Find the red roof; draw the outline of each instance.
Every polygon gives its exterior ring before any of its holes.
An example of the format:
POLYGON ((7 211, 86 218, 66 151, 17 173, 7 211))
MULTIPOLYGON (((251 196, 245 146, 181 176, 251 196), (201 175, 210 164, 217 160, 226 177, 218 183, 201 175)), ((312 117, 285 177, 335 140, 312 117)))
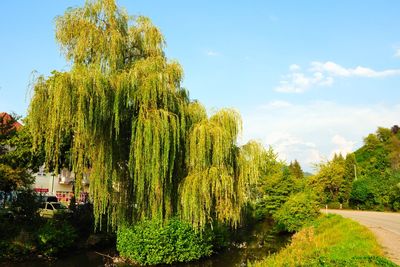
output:
MULTIPOLYGON (((2 125, 6 124, 11 121, 14 120, 12 116, 9 114, 5 112, 0 112, 0 125, 2 125)), ((18 131, 22 126, 18 121, 16 121, 12 124, 12 128, 10 130, 14 129, 18 131)))

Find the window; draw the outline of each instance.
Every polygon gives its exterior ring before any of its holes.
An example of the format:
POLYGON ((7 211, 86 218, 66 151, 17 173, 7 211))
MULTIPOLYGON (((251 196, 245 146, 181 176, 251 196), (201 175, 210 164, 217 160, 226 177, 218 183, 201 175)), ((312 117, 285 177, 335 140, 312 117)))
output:
POLYGON ((55 207, 53 208, 58 210, 61 209, 66 209, 66 207, 60 203, 52 203, 52 206, 55 207))

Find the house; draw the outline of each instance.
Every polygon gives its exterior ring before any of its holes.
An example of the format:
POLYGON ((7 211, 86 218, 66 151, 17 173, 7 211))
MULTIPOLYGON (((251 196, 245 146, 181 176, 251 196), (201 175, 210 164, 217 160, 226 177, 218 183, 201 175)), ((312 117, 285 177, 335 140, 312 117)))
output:
MULTIPOLYGON (((59 174, 49 173, 44 171, 44 166, 41 166, 38 173, 32 174, 35 178, 35 182, 32 188, 37 192, 44 195, 53 195, 57 196, 58 200, 67 204, 70 200, 73 195, 75 181, 75 177, 74 173, 65 168, 62 169, 59 174)), ((89 184, 88 175, 86 175, 82 182, 84 191, 76 199, 77 202, 86 202, 88 197, 89 184)))
POLYGON ((5 134, 10 131, 15 130, 17 131, 22 128, 22 125, 9 114, 5 112, 0 112, 0 134, 5 134))

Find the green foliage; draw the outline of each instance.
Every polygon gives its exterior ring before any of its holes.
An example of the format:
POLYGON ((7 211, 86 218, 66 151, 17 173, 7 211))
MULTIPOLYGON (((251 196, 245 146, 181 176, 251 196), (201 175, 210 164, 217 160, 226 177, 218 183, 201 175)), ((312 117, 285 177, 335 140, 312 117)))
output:
POLYGON ((257 216, 268 215, 273 215, 289 198, 293 194, 298 192, 302 190, 302 183, 292 175, 287 167, 282 163, 277 161, 271 165, 272 167, 261 179, 259 186, 258 193, 258 197, 255 202, 256 212, 260 214, 257 216))
POLYGON ((392 137, 391 135, 389 146, 390 153, 389 154, 389 160, 391 164, 391 168, 396 171, 399 171, 400 169, 400 139, 398 136, 394 135, 392 137))
POLYGON ((0 259, 12 260, 17 261, 22 259, 35 252, 36 246, 34 241, 29 233, 22 231, 20 231, 19 235, 18 235, 12 239, 0 240, 0 259))
POLYGON ((375 134, 370 134, 364 141, 364 146, 355 152, 357 163, 357 176, 359 179, 353 183, 352 190, 350 197, 350 205, 355 208, 381 210, 398 210, 399 202, 399 193, 397 186, 400 182, 400 173, 399 168, 400 156, 400 136, 398 130, 398 126, 394 126, 390 129, 379 127, 375 134))
POLYGON ((93 233, 94 229, 94 223, 93 208, 92 204, 88 203, 86 204, 77 206, 75 211, 73 212, 71 220, 70 219, 71 224, 76 230, 80 238, 81 237, 86 237, 93 233))
POLYGON ((9 203, 3 202, 3 208, 8 204, 13 205, 13 211, 19 218, 34 218, 37 209, 37 205, 35 205, 34 194, 30 189, 30 187, 33 183, 34 179, 31 174, 31 170, 34 168, 33 163, 37 158, 33 159, 33 154, 31 148, 31 137, 28 132, 24 127, 16 129, 15 125, 17 116, 16 115, 4 117, 6 116, 0 114, 0 192, 4 193, 3 197, 9 197, 12 191, 19 191, 17 201, 17 203, 9 203))
POLYGON ((8 165, 4 164, 0 164, 0 189, 1 191, 10 192, 17 189, 18 188, 22 188, 26 187, 32 183, 32 178, 26 171, 26 170, 19 168, 15 169, 8 165))
POLYGON ((16 116, 7 116, 2 113, 0 119, 0 191, 4 191, 7 194, 14 190, 28 188, 33 183, 33 179, 26 168, 29 167, 26 160, 30 157, 25 153, 26 149, 29 145, 25 145, 26 139, 30 140, 29 137, 25 137, 26 132, 22 130, 18 132, 14 125, 16 121, 16 116))
POLYGON ((40 227, 37 232, 37 237, 38 249, 44 254, 48 256, 55 255, 71 247, 77 237, 75 230, 67 221, 48 220, 45 224, 40 227))
MULTIPOLYGON (((15 169, 19 168, 24 169, 36 170, 42 165, 44 160, 43 156, 43 151, 39 150, 35 152, 32 149, 32 137, 29 129, 29 125, 25 123, 25 125, 15 132, 13 134, 7 135, 7 138, 3 137, 3 144, 13 149, 8 150, 2 155, 0 155, 0 163, 6 164, 10 166, 15 169)), ((25 119, 24 122, 28 122, 25 119)), ((1 140, 0 145, 1 147, 1 140)))
POLYGON ((312 226, 304 228, 293 236, 291 244, 276 254, 271 256, 260 262, 252 264, 251 266, 328 266, 352 266, 356 267, 371 266, 382 266, 393 267, 397 265, 388 260, 383 257, 383 252, 372 233, 368 229, 349 219, 345 219, 337 215, 329 215, 327 216, 322 216, 314 222, 312 226))
POLYGON ((343 182, 341 184, 339 190, 338 199, 339 203, 341 203, 347 205, 349 201, 350 195, 352 188, 352 184, 355 178, 356 162, 354 153, 353 153, 346 155, 344 166, 343 182))
POLYGON ((197 232, 188 224, 176 219, 172 219, 164 223, 160 220, 144 221, 132 226, 119 226, 117 236, 117 249, 122 257, 126 258, 134 262, 144 265, 149 265, 165 263, 170 264, 176 262, 185 262, 198 259, 204 256, 209 256, 212 252, 212 247, 210 238, 197 232))
POLYGON ((274 214, 273 217, 276 222, 279 229, 285 231, 292 232, 299 231, 303 226, 308 224, 314 220, 320 213, 319 211, 320 209, 319 204, 316 200, 316 197, 312 193, 306 192, 301 192, 291 196, 274 214))
POLYGON ((289 170, 293 176, 297 179, 302 179, 304 178, 304 174, 298 161, 296 159, 295 161, 290 163, 289 168, 289 170))
POLYGON ((251 142, 239 149, 235 145, 240 123, 240 118, 238 113, 228 110, 222 110, 210 118, 195 125, 188 141, 188 160, 189 172, 180 187, 180 210, 181 218, 191 223, 195 228, 202 228, 216 221, 227 223, 236 227, 240 222, 242 209, 248 200, 250 185, 255 183, 259 176, 261 157, 263 149, 259 143, 251 142))
POLYGON ((33 178, 27 170, 22 168, 17 168, 15 169, 8 165, 0 163, 0 191, 4 191, 7 195, 8 194, 12 191, 19 189, 24 189, 29 187, 33 182, 33 178))
POLYGON ((364 146, 355 152, 356 160, 359 166, 358 174, 362 175, 373 176, 378 176, 385 172, 385 169, 390 167, 390 162, 388 158, 389 150, 388 144, 384 142, 375 134, 369 134, 364 140, 364 146))
POLYGON ((339 199, 340 188, 341 188, 344 180, 345 168, 345 159, 340 155, 335 155, 331 161, 323 162, 318 165, 318 173, 310 179, 310 185, 318 191, 321 198, 320 200, 322 203, 337 202, 339 199))
POLYGON ((400 211, 400 182, 392 186, 389 192, 389 201, 391 206, 394 211, 400 211))
POLYGON ((396 210, 398 207, 398 202, 399 196, 398 185, 400 182, 400 173, 397 172, 395 173, 389 171, 377 177, 375 176, 364 176, 356 181, 354 181, 352 191, 350 197, 350 205, 355 208, 365 209, 382 210, 396 210))
POLYGON ((365 209, 372 209, 375 205, 376 203, 374 193, 374 188, 375 184, 373 180, 367 179, 361 179, 354 182, 350 197, 350 203, 353 207, 365 209))
POLYGON ((29 223, 37 219, 38 215, 38 210, 40 206, 40 204, 37 199, 37 195, 36 192, 29 188, 22 190, 18 191, 16 200, 12 203, 11 208, 13 211, 16 217, 21 221, 21 220, 25 223, 29 223))

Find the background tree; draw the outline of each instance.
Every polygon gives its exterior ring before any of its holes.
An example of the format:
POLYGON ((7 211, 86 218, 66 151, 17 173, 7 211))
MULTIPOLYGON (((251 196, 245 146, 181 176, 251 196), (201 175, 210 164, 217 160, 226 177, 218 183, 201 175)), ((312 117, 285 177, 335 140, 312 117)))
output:
POLYGON ((0 162, 8 165, 14 168, 23 168, 28 169, 32 171, 37 171, 39 167, 43 164, 44 160, 43 150, 39 149, 36 152, 32 150, 32 137, 29 129, 29 125, 26 124, 13 134, 8 136, 8 138, 4 140, 3 144, 10 148, 7 152, 0 156, 0 162))
POLYGON ((381 127, 377 129, 376 133, 369 135, 364 141, 364 145, 359 149, 355 153, 357 164, 357 174, 358 180, 354 181, 352 191, 350 197, 350 205, 364 209, 372 209, 383 210, 387 209, 396 210, 398 205, 397 186, 400 181, 400 174, 398 168, 398 160, 400 151, 399 141, 400 137, 395 125, 390 129, 381 127))
POLYGON ((316 189, 319 193, 322 203, 337 202, 339 199, 339 191, 341 187, 344 180, 344 171, 345 173, 344 163, 345 161, 342 155, 335 154, 331 161, 323 162, 318 165, 318 173, 310 179, 310 185, 317 188, 316 189))
POLYGON ((350 193, 352 188, 352 184, 355 178, 356 162, 354 153, 350 153, 352 154, 347 154, 345 159, 344 166, 343 182, 340 186, 339 191, 339 195, 338 199, 340 203, 345 204, 347 205, 350 197, 350 193))
POLYGON ((8 144, 8 140, 14 136, 17 132, 17 128, 20 126, 16 127, 19 123, 17 122, 18 116, 14 114, 10 115, 4 112, 3 112, 1 113, 0 114, 0 156, 2 156, 7 152, 11 149, 10 148, 8 144))
POLYGON ((301 180, 304 178, 304 174, 302 169, 298 161, 296 159, 295 161, 290 163, 289 168, 290 171, 293 176, 298 179, 301 180))
MULTIPOLYGON (((34 181, 32 176, 25 169, 19 168, 14 169, 8 165, 0 163, 0 191, 3 191, 5 193, 5 197, 9 196, 11 192, 20 189, 25 189, 31 185, 34 181)), ((3 206, 7 205, 5 199, 3 201, 3 206)))
POLYGON ((18 116, 14 114, 10 115, 6 113, 0 113, 0 191, 4 192, 3 199, 3 208, 6 204, 6 200, 10 195, 12 191, 27 189, 34 181, 28 170, 31 161, 30 158, 31 154, 30 143, 30 137, 24 138, 26 133, 19 122, 17 120, 18 116))
POLYGON ((259 185, 260 197, 257 199, 256 204, 257 212, 260 213, 259 216, 263 215, 270 216, 274 214, 289 198, 293 194, 303 190, 301 181, 292 175, 288 167, 282 162, 276 162, 273 167, 268 173, 264 173, 264 176, 261 176, 261 182, 259 185))
POLYGON ((390 163, 393 170, 398 171, 400 170, 400 138, 396 135, 392 135, 390 139, 389 148, 390 149, 389 158, 390 163))

